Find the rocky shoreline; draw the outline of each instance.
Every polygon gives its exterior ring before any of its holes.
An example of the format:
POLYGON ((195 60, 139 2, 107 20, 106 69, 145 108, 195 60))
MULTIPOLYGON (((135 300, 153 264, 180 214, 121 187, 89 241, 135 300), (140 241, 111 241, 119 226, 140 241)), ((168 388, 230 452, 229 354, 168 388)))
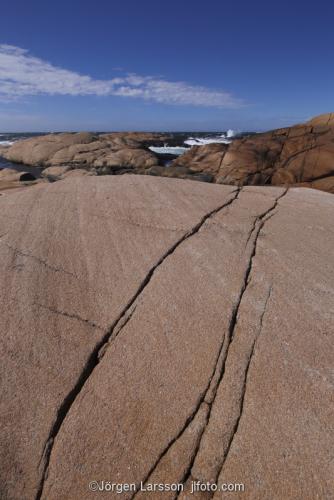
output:
POLYGON ((67 175, 69 170, 77 170, 77 175, 87 175, 87 171, 92 175, 118 175, 128 173, 182 178, 235 186, 253 185, 292 186, 309 187, 334 193, 334 113, 329 113, 315 118, 304 124, 235 139, 231 144, 212 144, 191 147, 185 154, 175 158, 167 167, 161 155, 156 154, 149 150, 149 145, 161 146, 174 140, 171 135, 152 133, 116 133, 95 135, 89 132, 52 134, 19 141, 10 147, 3 147, 0 152, 6 160, 45 169, 44 179, 58 180, 67 175))

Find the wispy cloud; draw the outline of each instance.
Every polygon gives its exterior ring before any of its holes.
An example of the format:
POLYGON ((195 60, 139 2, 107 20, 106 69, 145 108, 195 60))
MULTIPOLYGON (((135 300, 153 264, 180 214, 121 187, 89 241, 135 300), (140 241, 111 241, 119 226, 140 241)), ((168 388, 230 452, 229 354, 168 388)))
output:
POLYGON ((228 108, 238 108, 243 105, 242 101, 229 93, 222 90, 213 90, 205 87, 192 85, 184 82, 174 82, 159 78, 129 74, 123 77, 118 77, 108 80, 100 80, 55 66, 29 54, 27 50, 9 45, 0 44, 0 100, 7 101, 25 96, 42 95, 69 95, 74 96, 85 95, 135 97, 150 101, 166 104, 202 106, 228 108))

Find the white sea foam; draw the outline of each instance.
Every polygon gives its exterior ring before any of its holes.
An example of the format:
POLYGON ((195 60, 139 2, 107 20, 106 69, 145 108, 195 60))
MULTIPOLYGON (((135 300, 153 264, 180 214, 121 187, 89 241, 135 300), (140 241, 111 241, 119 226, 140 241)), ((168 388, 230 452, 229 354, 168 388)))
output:
POLYGON ((178 156, 183 154, 192 146, 202 146, 208 144, 222 143, 223 144, 230 144, 237 133, 234 130, 230 129, 225 133, 218 135, 209 135, 205 137, 190 137, 183 142, 184 146, 169 146, 166 143, 163 147, 159 147, 153 146, 149 147, 150 150, 158 154, 169 154, 178 156))
POLYGON ((0 141, 0 146, 9 146, 13 145, 15 141, 0 141))
POLYGON ((185 141, 184 142, 186 145, 191 146, 198 146, 202 145, 218 143, 229 144, 233 141, 229 140, 232 139, 236 134, 235 130, 229 129, 227 132, 220 135, 215 136, 203 137, 191 137, 185 141))
POLYGON ((148 148, 150 149, 150 150, 158 154, 166 154, 177 155, 177 156, 181 155, 190 148, 182 147, 168 147, 170 146, 158 147, 152 146, 148 148))
POLYGON ((191 137, 185 141, 184 142, 186 145, 191 146, 200 146, 209 144, 218 143, 228 144, 232 142, 233 141, 228 140, 224 135, 224 137, 206 138, 195 138, 191 137))

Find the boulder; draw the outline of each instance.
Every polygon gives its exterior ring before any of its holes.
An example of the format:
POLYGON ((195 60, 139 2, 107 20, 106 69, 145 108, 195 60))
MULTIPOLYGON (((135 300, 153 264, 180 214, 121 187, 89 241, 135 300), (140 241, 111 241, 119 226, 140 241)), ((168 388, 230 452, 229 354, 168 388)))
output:
MULTIPOLYGON (((0 387, 0 490, 2 499, 88 500, 104 497, 116 499, 125 484, 132 485, 121 497, 129 500, 142 483, 144 489, 155 483, 179 484, 179 498, 209 498, 206 492, 190 495, 192 481, 242 484, 246 492, 233 492, 233 498, 260 499, 331 498, 334 486, 333 436, 333 333, 334 269, 332 264, 334 243, 333 223, 334 195, 310 189, 294 188, 225 186, 149 176, 72 177, 57 183, 38 185, 31 189, 0 198, 0 316, 0 387)), ((137 491, 139 499, 175 498, 174 491, 137 491)), ((219 492, 213 498, 230 498, 232 494, 219 492)))

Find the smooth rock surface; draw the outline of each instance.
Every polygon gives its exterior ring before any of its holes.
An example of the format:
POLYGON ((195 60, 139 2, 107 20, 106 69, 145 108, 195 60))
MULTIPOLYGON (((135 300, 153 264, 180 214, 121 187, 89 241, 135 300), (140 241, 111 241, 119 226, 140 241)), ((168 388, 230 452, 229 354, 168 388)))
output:
POLYGON ((184 167, 178 167, 170 166, 166 167, 160 166, 155 166, 145 170, 145 174, 156 176, 175 178, 195 180, 199 180, 205 182, 212 182, 213 176, 207 173, 199 173, 188 168, 184 167))
MULTIPOLYGON (((264 499, 330 499, 334 488, 333 447, 333 413, 334 235, 332 228, 334 196, 310 189, 224 186, 145 176, 127 176, 70 178, 0 198, 0 241, 1 377, 0 490, 2 499, 77 499, 120 498, 116 492, 90 492, 87 484, 92 480, 123 483, 180 482, 186 486, 179 498, 208 498, 189 494, 190 480, 244 483, 246 493, 233 493, 234 498, 264 499)), ((137 492, 140 498, 174 498, 174 494, 137 492)), ((132 498, 133 493, 127 492, 121 498, 132 498)))

